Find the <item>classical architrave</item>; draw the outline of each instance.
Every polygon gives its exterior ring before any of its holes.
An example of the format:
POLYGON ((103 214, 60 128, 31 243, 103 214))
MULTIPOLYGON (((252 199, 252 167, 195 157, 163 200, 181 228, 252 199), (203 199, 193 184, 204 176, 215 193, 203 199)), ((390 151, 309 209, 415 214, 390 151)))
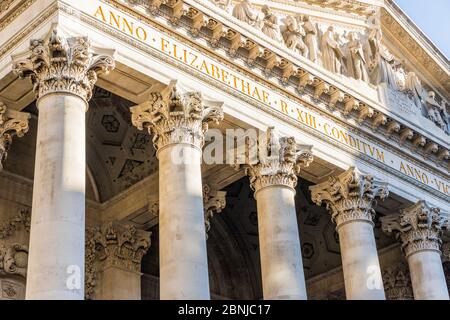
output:
POLYGON ((383 283, 386 295, 387 300, 414 300, 414 298, 411 281, 408 265, 402 262, 392 266, 385 268, 382 273, 383 283))
POLYGON ((307 167, 313 162, 312 146, 302 145, 298 145, 293 137, 281 137, 276 133, 274 128, 270 127, 264 137, 260 137, 258 141, 258 159, 253 162, 250 158, 246 167, 246 173, 249 177, 251 187, 256 193, 263 188, 273 186, 282 186, 290 188, 294 190, 297 184, 297 176, 300 172, 301 168, 307 167))
POLYGON ((387 184, 376 180, 370 175, 364 175, 356 168, 352 167, 337 177, 333 176, 323 183, 310 187, 312 200, 315 203, 320 206, 324 202, 332 216, 332 220, 336 223, 338 229, 343 224, 356 220, 365 221, 373 225, 373 219, 375 215, 375 210, 376 198, 383 200, 387 198, 389 194, 387 184))
POLYGON ((98 272, 111 267, 118 268, 135 273, 140 273, 142 257, 146 254, 151 245, 151 232, 141 230, 137 230, 134 226, 127 224, 123 224, 117 221, 104 223, 102 226, 87 228, 86 233, 86 259, 85 296, 88 300, 94 298, 98 272))
POLYGON ((4 169, 3 168, 3 162, 6 160, 8 152, 11 146, 12 142, 14 136, 22 137, 29 131, 28 122, 30 118, 30 114, 7 109, 6 105, 0 101, 0 170, 4 169))
POLYGON ((33 89, 38 99, 50 93, 64 93, 76 95, 88 102, 92 96, 92 90, 98 78, 98 73, 107 73, 115 68, 115 64, 114 59, 110 56, 93 54, 90 43, 86 37, 72 37, 66 38, 55 25, 46 39, 40 40, 31 40, 29 49, 31 53, 27 53, 13 57, 14 63, 14 70, 18 73, 21 78, 30 78, 33 85, 33 89), (23 55, 28 55, 24 59, 23 55))
POLYGON ((226 191, 220 191, 214 190, 207 184, 203 184, 203 202, 204 206, 205 226, 206 236, 208 239, 208 233, 211 228, 211 220, 215 214, 220 213, 226 206, 226 191))
POLYGON ((207 106, 204 101, 200 92, 184 92, 174 80, 172 83, 161 92, 154 92, 150 93, 149 100, 140 105, 130 108, 132 115, 132 122, 139 130, 148 129, 149 133, 153 138, 153 142, 155 147, 158 151, 169 145, 176 144, 190 144, 202 150, 205 142, 204 134, 208 129, 208 122, 212 122, 217 123, 223 119, 223 111, 220 104, 210 102, 212 106, 207 106))
POLYGON ((422 251, 435 251, 441 254, 441 249, 442 241, 441 237, 443 230, 450 228, 450 222, 448 214, 442 213, 439 208, 432 208, 424 201, 420 201, 404 209, 397 214, 386 216, 381 218, 383 231, 389 234, 395 234, 397 238, 401 241, 402 249, 407 257, 415 253, 422 251))

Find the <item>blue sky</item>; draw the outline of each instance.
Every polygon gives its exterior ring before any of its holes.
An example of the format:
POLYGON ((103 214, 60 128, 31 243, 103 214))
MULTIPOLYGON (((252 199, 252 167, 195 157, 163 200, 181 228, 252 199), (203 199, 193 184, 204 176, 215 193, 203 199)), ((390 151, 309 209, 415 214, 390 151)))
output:
POLYGON ((450 0, 394 0, 402 9, 448 58, 450 58, 450 0))

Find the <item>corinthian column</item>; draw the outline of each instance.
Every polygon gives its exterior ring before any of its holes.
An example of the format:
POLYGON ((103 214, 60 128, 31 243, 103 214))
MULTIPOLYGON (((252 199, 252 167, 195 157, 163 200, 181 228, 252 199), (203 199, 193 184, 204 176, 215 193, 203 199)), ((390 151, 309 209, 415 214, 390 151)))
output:
POLYGON ((310 187, 313 202, 320 206, 325 203, 332 216, 332 220, 336 223, 339 236, 346 294, 347 300, 385 300, 385 295, 373 229, 374 225, 373 220, 375 213, 373 208, 376 197, 384 199, 388 196, 387 184, 373 180, 373 176, 361 174, 356 168, 351 168, 338 176, 331 177, 326 182, 310 187))
POLYGON ((85 113, 99 72, 107 72, 115 66, 111 57, 93 55, 86 37, 64 38, 55 27, 48 37, 42 40, 32 40, 28 56, 24 59, 15 56, 15 69, 21 77, 29 77, 34 86, 39 112, 34 182, 28 270, 26 292, 26 299, 84 299, 85 194, 85 163, 86 159, 85 140, 85 113))
POLYGON ((204 143, 204 134, 208 128, 208 122, 212 121, 219 122, 224 116, 220 105, 210 104, 206 107, 200 92, 184 92, 177 86, 176 82, 172 82, 164 91, 151 93, 149 101, 135 107, 131 108, 133 124, 140 129, 147 128, 153 137, 159 161, 159 226, 160 248, 160 299, 196 299, 205 300, 210 298, 207 260, 201 168, 202 150, 204 143))
POLYGON ((250 178, 251 187, 254 191, 257 203, 259 236, 262 278, 264 299, 269 300, 279 299, 306 300, 307 298, 301 251, 295 203, 295 188, 300 168, 308 166, 312 161, 311 146, 305 146, 297 145, 293 137, 278 137, 272 128, 268 129, 266 139, 259 139, 259 148, 260 160, 255 164, 249 164, 246 171, 250 178))
POLYGON ((450 229, 450 224, 448 215, 442 214, 438 208, 430 208, 424 200, 419 202, 403 210, 396 214, 382 218, 382 227, 385 232, 390 233, 395 233, 402 243, 402 249, 405 254, 408 261, 414 296, 415 300, 449 300, 449 295, 443 270, 441 258, 441 248, 442 242, 441 237, 443 229, 450 229))
POLYGON ((8 152, 10 148, 14 136, 22 137, 29 130, 28 123, 30 116, 29 114, 7 109, 6 105, 0 101, 0 172, 3 168, 3 164, 7 157, 8 152))
POLYGON ((141 262, 143 257, 147 252, 150 247, 151 243, 150 237, 152 233, 141 230, 137 230, 134 226, 120 223, 116 221, 105 223, 102 227, 89 228, 87 232, 86 251, 86 296, 88 299, 105 300, 141 300, 141 262))

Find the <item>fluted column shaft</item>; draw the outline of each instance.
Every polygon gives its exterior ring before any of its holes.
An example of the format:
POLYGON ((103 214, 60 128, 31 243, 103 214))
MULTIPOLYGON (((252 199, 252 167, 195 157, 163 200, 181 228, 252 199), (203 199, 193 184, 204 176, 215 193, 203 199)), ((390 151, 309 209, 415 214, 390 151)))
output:
POLYGON ((442 230, 450 228, 450 224, 448 216, 440 212, 438 208, 430 208, 424 200, 402 210, 397 214, 387 216, 382 219, 383 230, 388 233, 395 233, 402 243, 402 249, 405 254, 409 267, 414 297, 415 300, 449 300, 449 295, 441 259, 441 242, 442 230))
POLYGON ((337 230, 339 237, 346 294, 348 300, 385 300, 385 295, 381 280, 381 274, 378 256, 373 229, 373 224, 365 221, 354 220, 340 226, 337 230))
MULTIPOLYGON (((298 148, 293 138, 278 138, 271 127, 267 134, 270 146, 274 148, 272 156, 265 159, 260 159, 259 163, 248 167, 247 172, 250 177, 252 187, 255 191, 255 196, 257 203, 259 237, 263 290, 264 300, 307 300, 306 286, 303 267, 295 201, 295 187, 300 166, 308 166, 312 160, 311 147, 305 146, 298 148)), ((260 151, 264 146, 260 141, 259 145, 260 151)))
POLYGON ((77 299, 84 299, 85 223, 85 164, 86 160, 85 137, 85 114, 98 72, 111 70, 114 66, 112 58, 103 56, 94 56, 90 51, 90 45, 86 38, 79 37, 67 39, 59 35, 57 29, 53 29, 49 37, 43 40, 31 40, 30 55, 26 60, 15 61, 15 68, 21 77, 31 77, 38 100, 37 105, 39 113, 33 194, 33 199, 26 293, 26 299, 62 300, 77 299))
POLYGON ((159 151, 158 155, 159 161, 159 197, 160 209, 159 213, 160 247, 160 283, 161 299, 198 299, 205 300, 210 299, 204 216, 202 193, 201 162, 202 151, 190 145, 172 145, 159 151), (183 154, 183 163, 177 164, 173 162, 172 155, 179 152, 183 154))
POLYGON ((346 295, 348 300, 385 300, 385 296, 373 228, 373 219, 375 212, 373 208, 375 198, 379 197, 383 199, 388 196, 387 185, 376 181, 371 176, 362 174, 355 168, 351 168, 338 177, 330 177, 328 181, 311 187, 312 199, 318 205, 325 203, 332 216, 332 220, 336 223, 339 237, 346 295))
POLYGON ((76 96, 70 96, 63 94, 51 94, 40 99, 38 103, 39 116, 34 181, 28 271, 26 294, 26 299, 84 299, 83 282, 77 287, 78 279, 74 279, 73 287, 69 288, 67 282, 71 273, 80 276, 84 275, 84 260, 85 198, 85 121, 86 101, 76 96))
POLYGON ((220 106, 206 107, 200 92, 185 92, 173 81, 163 92, 156 92, 151 94, 150 100, 141 105, 132 108, 132 121, 139 129, 148 128, 153 137, 159 161, 159 226, 160 256, 160 297, 164 300, 172 299, 205 300, 210 299, 203 198, 202 177, 201 171, 202 149, 204 142, 204 133, 208 128, 208 121, 218 121, 224 117, 220 106))

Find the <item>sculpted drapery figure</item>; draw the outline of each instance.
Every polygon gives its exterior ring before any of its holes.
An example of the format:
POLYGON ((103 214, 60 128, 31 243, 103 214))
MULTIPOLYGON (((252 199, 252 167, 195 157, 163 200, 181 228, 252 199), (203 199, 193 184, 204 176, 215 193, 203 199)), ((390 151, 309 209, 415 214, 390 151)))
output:
POLYGON ((341 64, 340 62, 343 55, 335 36, 334 29, 331 25, 327 30, 322 37, 322 42, 321 40, 322 48, 322 60, 324 68, 334 73, 341 74, 342 70, 341 64))
POLYGON ((435 92, 431 91, 428 93, 428 97, 425 102, 427 115, 428 119, 434 122, 437 126, 443 130, 445 130, 447 125, 445 121, 445 110, 443 106, 436 101, 435 96, 435 92))
POLYGON ((252 12, 251 8, 251 4, 249 0, 242 0, 241 2, 236 4, 233 9, 232 13, 233 17, 237 18, 239 20, 252 25, 257 21, 257 15, 252 12))
POLYGON ((348 42, 346 46, 347 48, 347 64, 348 76, 363 81, 368 82, 369 78, 366 68, 366 61, 364 56, 362 44, 353 31, 348 34, 348 42))
POLYGON ((314 63, 318 63, 318 56, 317 35, 317 31, 314 25, 310 20, 309 16, 303 16, 298 19, 301 19, 304 24, 303 27, 306 33, 305 39, 305 43, 308 48, 309 54, 309 60, 313 61, 314 63))
POLYGON ((403 90, 412 95, 414 101, 417 108, 421 109, 424 104, 424 102, 426 99, 426 93, 422 85, 420 80, 415 72, 409 72, 405 77, 405 81, 404 85, 403 90))
POLYGON ((374 60, 371 61, 370 69, 371 73, 371 80, 373 84, 377 85, 382 83, 386 83, 390 87, 396 90, 400 90, 394 68, 399 63, 386 47, 384 45, 380 44, 376 53, 375 52, 374 60))
POLYGON ((280 32, 279 34, 278 18, 271 12, 269 7, 266 5, 264 5, 261 10, 264 15, 264 16, 261 29, 263 33, 272 39, 277 41, 281 41, 280 32))
POLYGON ((284 24, 281 28, 281 33, 286 46, 292 50, 298 51, 303 57, 307 58, 309 53, 308 47, 306 45, 303 39, 306 35, 306 33, 303 27, 303 23, 300 19, 298 20, 292 16, 288 16, 283 20, 284 24))

